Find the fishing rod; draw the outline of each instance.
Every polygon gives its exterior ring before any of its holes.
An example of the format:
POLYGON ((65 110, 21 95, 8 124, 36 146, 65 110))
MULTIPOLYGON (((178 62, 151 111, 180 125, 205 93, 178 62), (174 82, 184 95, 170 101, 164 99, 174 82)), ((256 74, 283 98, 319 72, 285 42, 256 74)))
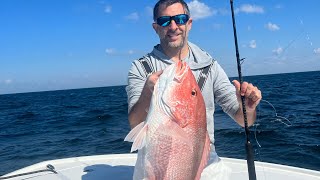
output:
MULTIPOLYGON (((250 136, 249 138, 250 132, 248 126, 247 120, 247 116, 245 104, 245 97, 241 95, 242 106, 244 119, 244 124, 246 139, 246 143, 245 148, 246 146, 247 160, 248 170, 249 176, 249 180, 256 180, 256 175, 254 161, 254 155, 252 145, 250 141, 250 136)), ((241 61, 243 61, 243 59, 240 59, 239 54, 237 37, 235 19, 234 15, 233 0, 230 0, 231 9, 233 26, 234 38, 235 45, 236 51, 237 63, 238 73, 240 85, 240 90, 241 92, 241 87, 243 80, 242 81, 241 65, 241 61)))

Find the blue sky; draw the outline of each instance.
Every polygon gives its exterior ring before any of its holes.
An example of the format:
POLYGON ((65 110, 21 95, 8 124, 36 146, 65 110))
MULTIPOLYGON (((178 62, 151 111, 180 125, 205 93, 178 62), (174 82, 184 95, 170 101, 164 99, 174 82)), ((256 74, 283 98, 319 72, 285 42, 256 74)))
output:
MULTIPOLYGON (((133 60, 141 57, 152 50, 153 46, 160 42, 152 27, 152 9, 156 1, 152 0, 138 1, 128 0, 124 1, 116 0, 69 0, 65 1, 53 0, 1 0, 0 5, 0 94, 94 87, 125 85, 127 74, 133 60)), ((246 59, 243 65, 243 75, 253 75, 320 70, 320 45, 319 0, 300 1, 296 0, 234 0, 234 6, 236 10, 236 21, 240 56, 246 59)), ((191 16, 194 20, 189 40, 210 53, 221 65, 230 77, 237 76, 236 61, 229 0, 187 0, 191 10, 191 16)))

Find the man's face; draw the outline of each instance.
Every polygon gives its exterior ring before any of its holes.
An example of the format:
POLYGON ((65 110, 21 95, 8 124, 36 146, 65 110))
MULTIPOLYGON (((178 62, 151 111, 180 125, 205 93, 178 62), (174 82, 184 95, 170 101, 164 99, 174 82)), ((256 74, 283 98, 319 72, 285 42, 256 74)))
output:
MULTIPOLYGON (((156 32, 159 36, 161 44, 165 47, 162 48, 180 48, 183 46, 184 40, 187 41, 187 39, 188 33, 191 28, 192 23, 192 19, 190 18, 186 25, 177 25, 174 20, 171 20, 171 22, 169 26, 163 27, 159 25, 154 23, 153 26, 156 32)), ((166 8, 162 7, 160 7, 159 12, 159 17, 164 16, 174 16, 180 14, 185 14, 182 4, 178 3, 174 3, 176 4, 171 5, 166 8)))

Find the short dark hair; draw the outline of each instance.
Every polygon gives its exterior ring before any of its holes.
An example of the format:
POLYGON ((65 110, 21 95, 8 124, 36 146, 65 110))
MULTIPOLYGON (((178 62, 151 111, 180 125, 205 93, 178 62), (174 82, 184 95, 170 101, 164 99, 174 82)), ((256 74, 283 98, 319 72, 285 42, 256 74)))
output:
POLYGON ((155 5, 153 11, 153 18, 155 22, 158 17, 160 7, 165 7, 165 8, 173 4, 178 3, 182 4, 183 7, 186 14, 190 16, 190 12, 187 4, 184 0, 159 0, 155 5))

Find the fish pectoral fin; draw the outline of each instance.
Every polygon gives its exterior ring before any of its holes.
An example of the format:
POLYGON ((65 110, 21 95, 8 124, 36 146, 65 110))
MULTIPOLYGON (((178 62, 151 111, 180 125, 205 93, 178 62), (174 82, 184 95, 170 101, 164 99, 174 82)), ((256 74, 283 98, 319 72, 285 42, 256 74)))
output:
MULTIPOLYGON (((146 123, 144 123, 142 128, 143 129, 139 128, 140 130, 134 138, 133 143, 131 148, 131 152, 135 151, 142 148, 146 145, 146 136, 148 128, 148 124, 146 123)), ((136 132, 135 133, 136 135, 136 132)))
POLYGON ((205 144, 204 144, 202 157, 198 170, 196 177, 196 178, 200 179, 202 171, 203 171, 207 164, 209 159, 210 153, 210 139, 208 133, 206 133, 206 135, 205 144))
POLYGON ((184 131, 182 127, 181 127, 175 122, 171 120, 169 120, 165 122, 157 129, 158 132, 162 134, 170 137, 174 140, 178 140, 182 143, 186 144, 190 146, 190 150, 192 149, 192 145, 190 143, 189 135, 184 131))
POLYGON ((145 122, 142 122, 140 123, 129 132, 125 138, 124 141, 133 142, 134 142, 134 140, 142 129, 143 129, 145 122))

